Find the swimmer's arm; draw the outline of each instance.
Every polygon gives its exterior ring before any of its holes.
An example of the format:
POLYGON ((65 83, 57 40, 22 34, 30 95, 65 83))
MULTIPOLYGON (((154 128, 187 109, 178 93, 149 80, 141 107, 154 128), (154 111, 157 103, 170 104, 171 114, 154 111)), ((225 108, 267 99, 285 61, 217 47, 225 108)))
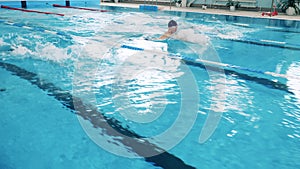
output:
POLYGON ((170 34, 167 32, 165 33, 161 36, 159 38, 151 39, 154 40, 164 40, 170 38, 170 34))
POLYGON ((165 34, 156 39, 159 40, 164 40, 168 38, 169 38, 169 36, 165 34))
POLYGON ((161 35, 163 36, 161 36, 158 38, 144 38, 144 40, 151 41, 162 41, 167 39, 169 37, 167 36, 161 35))

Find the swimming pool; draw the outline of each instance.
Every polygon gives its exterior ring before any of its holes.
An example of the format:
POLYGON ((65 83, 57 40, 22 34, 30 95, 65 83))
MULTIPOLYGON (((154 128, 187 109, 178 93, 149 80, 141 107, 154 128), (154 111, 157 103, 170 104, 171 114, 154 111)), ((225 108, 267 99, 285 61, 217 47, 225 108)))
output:
POLYGON ((110 12, 93 12, 70 9, 53 8, 49 6, 34 6, 35 10, 48 11, 65 14, 65 16, 45 15, 0 9, 1 49, 0 74, 1 78, 0 93, 1 110, 0 131, 3 140, 0 147, 1 157, 0 168, 210 168, 299 168, 300 97, 299 80, 300 63, 299 22, 204 14, 172 12, 141 12, 136 9, 100 7, 110 12), (144 40, 157 37, 166 30, 166 25, 170 19, 177 20, 180 29, 194 29, 196 35, 209 38, 210 43, 193 44, 176 40, 158 41, 144 40), (213 61, 212 65, 197 59, 203 59, 213 61), (202 136, 208 140, 198 141, 204 129, 202 136))

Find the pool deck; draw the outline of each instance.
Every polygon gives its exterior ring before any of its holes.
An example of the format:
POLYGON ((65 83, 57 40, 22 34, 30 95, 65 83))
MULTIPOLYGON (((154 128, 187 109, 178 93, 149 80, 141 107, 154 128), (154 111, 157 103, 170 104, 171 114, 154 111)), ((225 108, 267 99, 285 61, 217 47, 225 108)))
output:
MULTIPOLYGON (((199 7, 178 7, 172 6, 170 10, 170 6, 159 5, 155 5, 158 6, 160 10, 167 11, 175 11, 194 12, 200 13, 215 14, 227 15, 238 16, 242 16, 260 18, 268 18, 277 19, 292 20, 296 20, 300 21, 300 15, 293 16, 289 16, 283 13, 279 13, 278 15, 270 17, 271 16, 262 16, 262 12, 265 12, 263 11, 251 11, 239 10, 237 9, 236 11, 232 12, 226 9, 216 9, 208 8, 205 10, 199 7)), ((101 5, 108 6, 118 6, 123 7, 138 8, 140 7, 138 6, 142 4, 126 3, 121 3, 105 2, 101 2, 101 5)), ((267 12, 269 11, 264 11, 267 12)))

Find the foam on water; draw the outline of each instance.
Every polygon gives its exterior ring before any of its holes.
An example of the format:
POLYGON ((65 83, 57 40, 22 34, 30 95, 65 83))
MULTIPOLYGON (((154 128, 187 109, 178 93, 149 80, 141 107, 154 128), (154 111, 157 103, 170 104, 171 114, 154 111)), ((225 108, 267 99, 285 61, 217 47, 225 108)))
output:
MULTIPOLYGON (((22 35, 16 35, 18 36, 14 43, 14 54, 20 56, 30 56, 41 57, 41 59, 52 60, 56 62, 62 61, 66 59, 72 59, 72 53, 76 53, 80 56, 88 57, 92 59, 101 59, 105 54, 108 51, 114 46, 119 45, 120 39, 128 39, 134 36, 140 36, 142 35, 156 38, 167 30, 167 23, 171 16, 157 16, 144 13, 136 13, 134 12, 122 13, 122 15, 117 15, 109 13, 89 13, 83 12, 79 14, 69 15, 63 18, 57 18, 53 25, 54 32, 70 33, 75 44, 60 48, 57 42, 50 42, 40 37, 46 35, 34 35, 32 31, 31 33, 37 47, 33 48, 27 45, 20 44, 20 42, 24 42, 28 41, 27 37, 23 37, 22 35), (61 29, 60 22, 68 21, 68 24, 61 29), (82 52, 71 52, 76 49, 82 52), (116 38, 117 34, 122 35, 116 38), (100 41, 96 37, 101 37, 100 41), (44 56, 39 54, 44 52, 44 56)), ((229 29, 222 26, 223 25, 212 27, 207 25, 188 23, 178 17, 173 17, 171 18, 177 20, 179 26, 179 30, 187 31, 186 27, 192 27, 196 32, 186 32, 185 37, 192 37, 195 35, 200 34, 228 39, 241 39, 248 30, 239 28, 241 27, 233 26, 229 29)), ((203 53, 203 49, 201 52, 197 47, 192 47, 192 50, 185 50, 186 54, 197 53, 203 53)), ((203 36, 203 38, 193 38, 196 39, 206 39, 207 37, 203 36)), ((62 40, 54 40, 58 42, 62 40)), ((182 53, 181 49, 177 49, 182 53)))

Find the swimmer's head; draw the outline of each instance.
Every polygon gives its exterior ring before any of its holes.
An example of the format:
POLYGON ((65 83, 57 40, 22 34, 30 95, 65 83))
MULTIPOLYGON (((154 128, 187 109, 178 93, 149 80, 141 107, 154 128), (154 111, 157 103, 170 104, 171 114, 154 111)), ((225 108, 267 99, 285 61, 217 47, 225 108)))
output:
POLYGON ((168 27, 168 33, 170 34, 174 34, 177 30, 177 25, 176 21, 172 20, 170 22, 169 20, 168 27))
POLYGON ((168 24, 168 28, 169 27, 177 26, 177 22, 173 20, 170 20, 168 24))

